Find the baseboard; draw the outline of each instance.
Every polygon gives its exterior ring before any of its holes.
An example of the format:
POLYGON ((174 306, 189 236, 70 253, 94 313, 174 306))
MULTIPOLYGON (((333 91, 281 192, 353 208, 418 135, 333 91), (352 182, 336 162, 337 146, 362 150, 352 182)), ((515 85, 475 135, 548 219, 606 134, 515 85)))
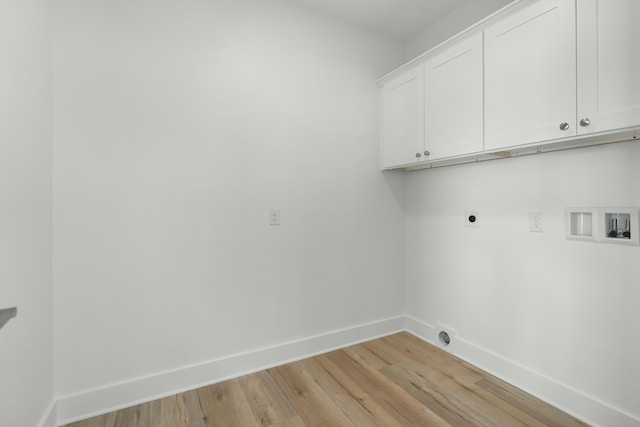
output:
MULTIPOLYGON (((184 367, 178 369, 78 393, 57 398, 57 413, 58 425, 62 425, 175 394, 200 387, 327 352, 401 331, 405 329, 405 316, 399 316, 392 318, 339 330, 299 340, 283 343, 249 352, 237 354, 196 365, 184 367)), ((42 427, 50 427, 48 423, 42 427)))
POLYGON ((54 400, 49 406, 43 415, 39 423, 38 422, 38 427, 56 427, 57 423, 57 404, 54 400))
POLYGON ((640 427, 640 419, 608 404, 513 361, 492 352, 461 337, 457 336, 451 346, 444 347, 438 340, 439 328, 407 315, 406 320, 406 330, 416 336, 447 351, 481 369, 572 415, 593 426, 640 427))
POLYGON ((229 379, 298 360, 405 330, 426 341, 440 347, 462 359, 594 426, 640 427, 640 419, 608 404, 513 361, 494 353, 458 336, 446 347, 439 342, 438 333, 443 328, 423 322, 410 316, 401 316, 344 329, 299 340, 284 343, 199 364, 78 393, 60 397, 52 404, 43 417, 38 427, 52 427, 66 424, 229 379))

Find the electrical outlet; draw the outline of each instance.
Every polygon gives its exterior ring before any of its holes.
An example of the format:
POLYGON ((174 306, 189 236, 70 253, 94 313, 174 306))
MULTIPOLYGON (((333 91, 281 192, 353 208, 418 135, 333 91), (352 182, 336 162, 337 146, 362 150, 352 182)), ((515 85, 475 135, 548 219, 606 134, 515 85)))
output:
POLYGON ((269 209, 269 225, 276 226, 280 225, 280 210, 278 209, 269 209))
POLYGON ((476 211, 465 211, 465 225, 468 227, 478 227, 480 226, 480 222, 479 213, 476 211))
POLYGON ((530 232, 544 232, 544 227, 543 216, 542 212, 530 212, 529 215, 529 224, 530 232))

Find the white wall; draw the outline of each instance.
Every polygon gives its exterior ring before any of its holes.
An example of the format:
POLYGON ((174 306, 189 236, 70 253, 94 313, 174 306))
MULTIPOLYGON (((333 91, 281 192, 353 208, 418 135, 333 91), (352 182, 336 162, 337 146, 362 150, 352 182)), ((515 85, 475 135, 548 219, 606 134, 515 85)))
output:
POLYGON ((34 426, 45 416, 53 398, 51 251, 51 109, 50 4, 44 0, 30 0, 20 1, 2 0, 0 7, 0 308, 18 306, 18 316, 7 324, 0 332, 0 426, 34 426))
POLYGON ((387 178, 378 172, 378 90, 373 81, 399 64, 399 46, 387 40, 283 2, 258 0, 130 1, 61 0, 56 3, 54 49, 54 220, 56 392, 63 397, 165 371, 404 314, 402 212, 398 177, 387 178), (281 208, 281 226, 267 226, 268 208, 281 208))
POLYGON ((404 60, 408 61, 427 51, 479 21, 495 12, 514 0, 468 0, 416 36, 409 40, 404 45, 404 60))
POLYGON ((565 240, 564 211, 565 207, 640 207, 640 144, 634 142, 411 173, 407 178, 406 228, 406 294, 407 314, 426 325, 435 326, 440 323, 455 330, 459 354, 476 362, 500 361, 491 370, 529 390, 543 390, 541 383, 555 384, 570 394, 587 396, 583 402, 560 401, 561 391, 546 395, 557 399, 554 403, 602 425, 639 425, 640 369, 640 286, 640 248, 565 240), (544 213, 544 233, 529 233, 528 212, 544 213), (464 227, 464 212, 468 210, 480 211, 480 228, 464 227), (630 418, 603 413, 598 401, 630 418), (529 380, 517 380, 525 370, 533 374, 529 380))
MULTIPOLYGON (((499 361, 488 369, 532 391, 538 378, 638 418, 638 383, 627 379, 639 377, 639 306, 637 248, 564 240, 564 208, 568 206, 640 206, 637 144, 624 144, 404 174, 378 172, 378 94, 372 81, 400 64, 400 45, 284 3, 253 0, 139 1, 60 0, 56 4, 54 44, 54 217, 56 393, 62 402, 120 385, 136 387, 142 379, 221 358, 402 315, 405 303, 410 320, 434 327, 440 322, 457 331, 452 348, 478 363, 499 361), (528 232, 528 212, 544 212, 546 233, 528 232), (480 211, 480 228, 463 227, 464 210, 480 211), (267 209, 282 209, 282 226, 267 226, 267 209), (528 383, 509 370, 514 366, 533 374, 528 383)), ((508 2, 469 2, 404 46, 406 60, 426 50, 508 2)), ((558 405, 584 416, 594 410, 561 400, 558 405)), ((62 414, 82 414, 82 404, 62 414)))
MULTIPOLYGON (((564 211, 566 207, 631 206, 640 207, 639 173, 640 149, 638 142, 410 173, 406 175, 405 236, 405 295, 409 329, 436 343, 439 330, 451 331, 456 336, 448 350, 596 425, 640 426, 639 383, 629 378, 640 378, 640 316, 637 309, 640 303, 640 267, 637 262, 640 248, 570 241, 565 240, 564 211), (544 212, 545 232, 541 234, 528 232, 528 213, 544 212), (464 212, 470 210, 480 211, 480 228, 464 227, 464 212)), ((507 4, 508 0, 488 0, 480 2, 469 1, 405 44, 405 60, 412 59, 507 4)))

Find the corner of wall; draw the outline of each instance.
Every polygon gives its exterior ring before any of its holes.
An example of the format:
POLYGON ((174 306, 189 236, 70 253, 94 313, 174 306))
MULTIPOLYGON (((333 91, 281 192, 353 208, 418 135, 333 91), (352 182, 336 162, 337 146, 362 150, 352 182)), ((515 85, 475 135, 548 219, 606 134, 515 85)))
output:
POLYGON ((488 0, 481 2, 471 0, 467 0, 455 9, 435 22, 434 24, 412 38, 406 41, 404 47, 404 55, 406 61, 410 60, 423 53, 431 49, 469 27, 501 9, 514 0, 488 0))
MULTIPOLYGON (((457 335, 455 348, 445 349, 457 357, 501 379, 583 421, 590 425, 598 426, 640 427, 640 419, 623 411, 543 374, 482 347, 457 335)), ((442 348, 437 339, 438 327, 407 315, 407 331, 417 337, 442 348)))
POLYGON ((640 419, 520 364, 499 355, 457 336, 455 346, 446 348, 438 342, 438 327, 408 315, 387 319, 280 344, 203 363, 103 387, 59 398, 50 405, 37 427, 55 427, 164 397, 309 357, 395 333, 404 330, 427 342, 433 344, 544 401, 594 426, 640 427, 640 419))
POLYGON ((38 427, 57 427, 58 425, 57 421, 58 417, 57 412, 57 403, 54 399, 51 403, 43 415, 39 423, 38 422, 38 427))

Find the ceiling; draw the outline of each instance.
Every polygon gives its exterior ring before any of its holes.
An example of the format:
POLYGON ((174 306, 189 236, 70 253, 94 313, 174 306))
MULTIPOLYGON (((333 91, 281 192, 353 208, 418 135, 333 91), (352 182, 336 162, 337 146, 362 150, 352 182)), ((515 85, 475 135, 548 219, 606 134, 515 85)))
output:
POLYGON ((433 23, 465 2, 467 0, 289 0, 297 3, 338 18, 376 32, 381 33, 399 41, 404 41, 417 34, 433 23))

